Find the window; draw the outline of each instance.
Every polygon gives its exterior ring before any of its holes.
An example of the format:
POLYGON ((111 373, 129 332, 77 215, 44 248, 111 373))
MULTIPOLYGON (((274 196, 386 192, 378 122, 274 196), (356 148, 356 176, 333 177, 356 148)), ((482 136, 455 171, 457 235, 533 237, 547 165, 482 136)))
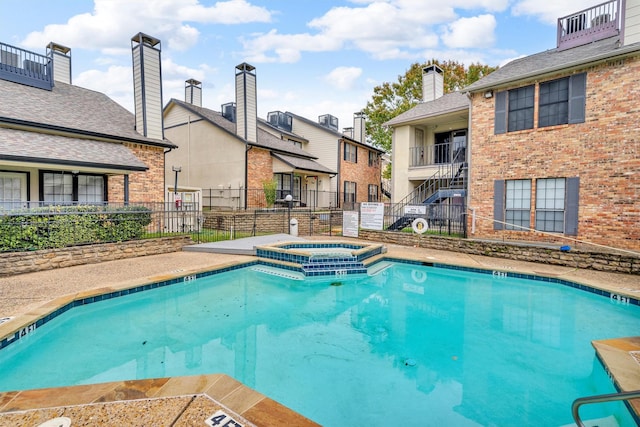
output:
POLYGON ((368 165, 371 167, 378 166, 379 162, 379 161, 377 153, 373 151, 369 151, 368 154, 368 165))
POLYGON ((354 182, 345 181, 344 184, 344 188, 343 199, 345 203, 355 203, 356 199, 356 183, 354 182))
MULTIPOLYGON (((576 177, 566 178, 538 179, 536 183, 536 194, 535 229, 540 231, 557 232, 572 235, 578 235, 579 205, 579 195, 580 179, 576 177)), ((527 204, 530 204, 531 180, 515 180, 511 181, 497 180, 494 183, 494 230, 517 229, 514 225, 526 226, 528 222, 527 204), (513 224, 507 228, 504 223, 513 224)))
MULTIPOLYGON (((580 73, 563 78, 539 84, 538 105, 538 127, 542 127, 565 124, 585 123, 586 91, 586 73, 580 73)), ((533 121, 535 100, 535 85, 498 92, 495 95, 495 113, 494 130, 495 134, 527 129, 533 129, 534 125, 533 121)))
POLYGON ((368 189, 368 201, 371 202, 376 202, 379 200, 378 193, 378 186, 373 184, 369 184, 368 189))
POLYGON ((27 197, 27 173, 0 172, 0 209, 10 209, 23 207, 28 202, 27 197))
POLYGON ((357 148, 355 145, 344 142, 344 159, 345 161, 349 161, 355 163, 357 163, 357 148))
POLYGON ((48 204, 96 203, 103 203, 107 201, 106 182, 106 177, 102 175, 74 174, 67 172, 41 172, 41 200, 48 204))
POLYGON ((465 162, 466 160, 467 133, 466 130, 462 130, 458 131, 454 131, 452 134, 453 146, 453 154, 452 163, 465 162))
POLYGON ((539 87, 539 111, 538 126, 542 127, 568 123, 568 111, 569 89, 569 77, 549 82, 541 83, 539 87))
POLYGON ((515 89, 508 91, 508 130, 509 132, 533 128, 534 106, 534 95, 535 89, 533 85, 515 89))
POLYGON ((531 191, 531 180, 506 180, 505 219, 505 229, 512 230, 521 230, 528 229, 530 225, 531 191))
POLYGON ((292 182, 292 175, 283 173, 275 173, 274 178, 277 183, 276 195, 276 199, 283 199, 289 194, 293 195, 291 190, 292 182))
POLYGON ((564 232, 565 192, 565 178, 555 178, 553 179, 538 179, 536 183, 536 230, 551 232, 564 232))

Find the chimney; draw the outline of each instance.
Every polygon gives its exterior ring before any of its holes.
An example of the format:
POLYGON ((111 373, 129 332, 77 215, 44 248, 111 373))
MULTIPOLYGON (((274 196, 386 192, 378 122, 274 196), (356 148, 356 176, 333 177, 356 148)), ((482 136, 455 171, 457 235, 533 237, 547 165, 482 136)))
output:
POLYGON ((46 49, 47 49, 47 56, 51 59, 53 66, 53 75, 54 81, 58 81, 63 83, 70 84, 72 80, 71 75, 71 59, 70 48, 51 42, 50 42, 46 49))
POLYGON ((201 82, 194 79, 190 79, 185 81, 185 102, 189 103, 196 106, 201 107, 202 105, 202 89, 201 82))
POLYGON ((366 139, 365 118, 364 113, 360 112, 356 112, 354 115, 354 126, 353 139, 362 143, 365 143, 366 139))
POLYGON ((443 70, 435 64, 431 64, 423 68, 423 78, 422 82, 423 88, 423 102, 433 101, 444 95, 444 87, 443 70))
POLYGON ((223 117, 232 122, 236 122, 236 105, 233 101, 225 104, 224 103, 221 107, 221 113, 223 117))
POLYGON ((136 131, 146 137, 157 139, 164 139, 163 127, 161 71, 161 53, 160 40, 142 33, 138 33, 131 39, 132 47, 133 71, 136 131))
POLYGON ((257 142, 257 93, 255 67, 246 63, 242 63, 236 67, 236 133, 241 137, 250 142, 257 142))
POLYGON ((343 135, 344 135, 352 139, 354 139, 354 128, 352 127, 347 127, 343 128, 343 135))

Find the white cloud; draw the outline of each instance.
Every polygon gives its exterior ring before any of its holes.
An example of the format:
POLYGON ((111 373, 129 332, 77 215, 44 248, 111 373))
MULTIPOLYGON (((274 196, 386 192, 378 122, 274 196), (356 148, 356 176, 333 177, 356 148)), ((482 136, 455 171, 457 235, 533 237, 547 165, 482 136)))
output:
POLYGON ((348 67, 342 66, 334 69, 328 74, 324 78, 326 82, 335 87, 342 90, 347 90, 352 89, 354 84, 357 80, 362 74, 363 69, 356 67, 348 67))
POLYGON ((442 36, 442 40, 447 47, 454 48, 483 48, 492 46, 495 41, 495 37, 494 32, 496 28, 496 21, 495 16, 488 14, 467 18, 461 18, 447 25, 446 29, 442 36))
POLYGON ((187 23, 226 24, 240 24, 252 22, 271 22, 271 12, 262 7, 252 5, 245 0, 218 1, 211 6, 204 6, 197 0, 166 0, 162 1, 134 0, 94 0, 94 10, 90 13, 79 14, 72 17, 64 24, 49 24, 43 30, 29 33, 21 44, 28 48, 41 48, 52 41, 74 48, 91 49, 102 49, 104 54, 108 49, 119 49, 108 53, 118 52, 122 47, 122 40, 127 40, 140 31, 166 41, 172 49, 185 50, 197 43, 199 32, 187 23))
POLYGON ((542 22, 552 25, 556 23, 558 18, 594 6, 603 2, 603 0, 567 0, 548 2, 537 0, 520 0, 512 7, 512 11, 515 16, 531 15, 536 17, 542 22))

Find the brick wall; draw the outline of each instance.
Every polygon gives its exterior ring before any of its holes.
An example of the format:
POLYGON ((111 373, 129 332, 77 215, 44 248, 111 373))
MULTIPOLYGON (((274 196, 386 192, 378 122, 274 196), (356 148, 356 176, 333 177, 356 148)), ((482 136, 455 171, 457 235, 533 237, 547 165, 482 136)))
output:
POLYGON ((357 149, 357 163, 344 160, 344 147, 345 141, 341 139, 340 146, 340 175, 341 181, 339 190, 341 195, 341 200, 345 200, 343 194, 345 181, 356 182, 356 202, 367 202, 368 198, 369 184, 378 186, 378 197, 380 197, 381 169, 379 162, 373 166, 369 166, 369 150, 364 147, 354 144, 357 149))
POLYGON ((25 252, 4 253, 0 255, 0 276, 6 276, 80 265, 98 263, 107 261, 131 258, 148 255, 160 254, 180 251, 183 247, 192 243, 189 236, 172 237, 131 241, 126 242, 101 244, 25 252))
MULTIPOLYGON (((269 150, 261 149, 253 146, 247 153, 248 159, 248 163, 247 167, 248 173, 247 189, 263 189, 263 182, 273 179, 273 161, 269 150)), ((248 194, 247 207, 266 206, 266 200, 263 193, 253 191, 248 194)))
POLYGON ((521 245, 510 243, 491 242, 468 239, 461 239, 408 233, 367 230, 360 229, 359 234, 360 239, 399 245, 434 249, 522 261, 539 263, 619 273, 640 275, 640 258, 627 255, 573 249, 568 252, 563 252, 558 249, 541 246, 521 245))
MULTIPOLYGON (((473 96, 472 132, 469 207, 476 209, 475 233, 472 237, 552 242, 561 240, 545 234, 522 231, 493 231, 493 184, 495 180, 532 179, 531 210, 532 229, 535 223, 535 183, 537 178, 580 177, 578 235, 571 237, 597 244, 633 250, 640 250, 640 132, 638 125, 640 114, 638 99, 640 84, 640 58, 636 57, 595 66, 582 70, 587 72, 586 95, 586 119, 584 123, 537 128, 537 110, 538 88, 536 84, 536 109, 534 113, 534 129, 494 135, 494 98, 486 99, 480 93, 473 96)), ((559 74, 547 77, 545 81, 566 76, 559 74)), ((528 81, 516 86, 520 87, 536 82, 528 81)))
MULTIPOLYGON (((124 145, 128 147, 149 169, 143 172, 134 172, 129 175, 129 200, 135 202, 154 202, 163 201, 165 196, 164 191, 164 149, 161 147, 156 147, 139 144, 125 143, 124 145)), ((120 175, 108 177, 108 198, 110 202, 124 202, 124 176, 120 175)))

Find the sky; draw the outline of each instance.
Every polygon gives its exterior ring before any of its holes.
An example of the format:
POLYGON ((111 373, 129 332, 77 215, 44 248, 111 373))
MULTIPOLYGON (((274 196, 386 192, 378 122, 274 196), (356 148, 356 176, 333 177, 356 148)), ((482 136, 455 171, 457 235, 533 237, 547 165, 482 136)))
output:
POLYGON ((353 113, 362 110, 371 99, 375 87, 385 82, 393 82, 416 62, 424 63, 432 59, 453 60, 468 65, 474 62, 499 67, 512 59, 555 48, 557 19, 600 3, 604 0, 379 0, 0 0, 0 42, 44 54, 50 41, 72 48, 72 84, 105 93, 133 113, 133 90, 131 58, 131 37, 140 32, 160 39, 161 47, 164 106, 172 98, 184 100, 185 81, 193 78, 202 82, 202 105, 219 112, 222 104, 235 101, 234 77, 236 65, 246 62, 256 67, 259 117, 266 118, 269 111, 289 111, 315 121, 322 114, 338 116, 340 129, 353 126, 353 113))

